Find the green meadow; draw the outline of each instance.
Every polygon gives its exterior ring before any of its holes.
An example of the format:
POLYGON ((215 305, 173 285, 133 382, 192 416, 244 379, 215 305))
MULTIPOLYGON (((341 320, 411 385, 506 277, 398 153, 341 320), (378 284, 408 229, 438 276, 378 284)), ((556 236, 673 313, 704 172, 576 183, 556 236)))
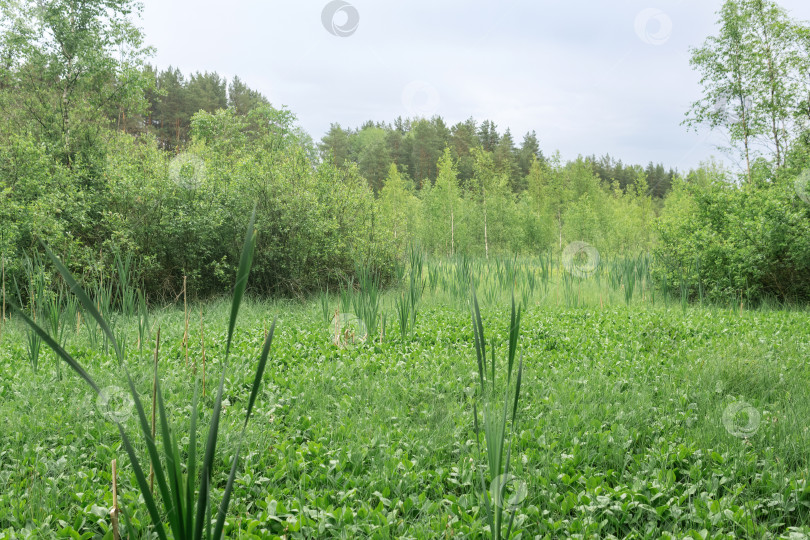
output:
MULTIPOLYGON (((810 313, 790 307, 683 303, 677 292, 652 288, 645 259, 562 261, 547 257, 516 259, 427 259, 412 251, 410 261, 397 269, 395 282, 383 287, 371 272, 337 291, 303 301, 251 299, 249 285, 236 322, 222 396, 217 450, 211 468, 211 496, 218 503, 226 489, 263 344, 275 319, 275 332, 250 423, 245 430, 223 531, 228 538, 804 538, 810 531, 810 490, 808 478, 810 397, 807 393, 810 313), (497 442, 485 433, 486 394, 505 397, 508 411, 503 438, 511 455, 501 495, 493 491, 495 476, 488 454, 497 442), (480 308, 485 379, 498 381, 493 392, 484 392, 477 357, 474 301, 480 308), (520 317, 510 386, 506 386, 513 296, 520 317), (503 510, 498 532, 491 523, 497 506, 503 510), (521 380, 518 400, 513 400, 519 360, 521 380)), ((172 435, 183 463, 190 452, 190 416, 205 428, 210 423, 227 343, 231 299, 176 303, 102 313, 122 347, 123 363, 83 307, 71 307, 63 294, 54 334, 103 389, 98 395, 59 357, 41 342, 36 362, 32 362, 32 331, 15 315, 2 326, 0 349, 0 538, 113 538, 110 509, 113 505, 111 461, 117 459, 117 499, 124 538, 155 538, 156 532, 116 424, 136 435, 140 426, 124 370, 130 374, 148 416, 152 403, 156 334, 159 327, 158 376, 172 435), (197 385, 199 408, 191 406, 197 385)), ((133 450, 149 467, 145 439, 132 436, 133 450)), ((103 284, 87 295, 100 307, 103 284)), ((171 521, 164 505, 159 511, 165 526, 171 521)), ((201 457, 205 433, 195 439, 201 457)))

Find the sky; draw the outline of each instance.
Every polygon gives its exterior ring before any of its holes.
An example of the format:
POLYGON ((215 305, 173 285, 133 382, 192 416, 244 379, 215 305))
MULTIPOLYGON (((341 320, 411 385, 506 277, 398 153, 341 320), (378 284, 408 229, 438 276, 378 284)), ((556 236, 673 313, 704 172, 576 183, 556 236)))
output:
MULTIPOLYGON (((702 96, 698 74, 689 66, 690 50, 717 32, 716 20, 722 0, 635 0, 615 1, 553 0, 501 2, 418 0, 275 0, 218 2, 209 0, 143 0, 141 25, 148 44, 157 48, 151 63, 160 68, 179 67, 184 74, 213 70, 230 80, 236 74, 249 86, 265 94, 275 107, 286 106, 317 142, 334 122, 353 129, 368 120, 390 122, 399 117, 442 115, 448 126, 472 117, 494 121, 501 133, 509 127, 517 144, 529 130, 535 130, 545 155, 559 151, 564 160, 593 154, 644 165, 652 161, 685 172, 713 156, 736 169, 734 158, 717 149, 727 143, 723 133, 702 128, 696 132, 681 124, 691 104, 702 96)), ((780 3, 794 19, 810 20, 810 1, 784 0, 780 3)))

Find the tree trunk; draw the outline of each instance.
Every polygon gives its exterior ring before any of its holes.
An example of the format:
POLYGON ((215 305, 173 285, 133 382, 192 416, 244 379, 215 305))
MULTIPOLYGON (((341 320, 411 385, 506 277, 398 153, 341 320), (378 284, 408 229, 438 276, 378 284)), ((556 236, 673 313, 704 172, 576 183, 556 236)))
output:
MULTIPOLYGON (((776 162, 777 168, 781 168, 781 150, 780 139, 778 131, 776 115, 777 109, 775 89, 776 83, 774 73, 773 61, 770 46, 766 44, 767 59, 769 80, 769 86, 771 111, 770 112, 772 128, 772 132, 774 140, 776 152, 776 162)), ((765 33, 765 38, 767 41, 767 33, 765 33)))
POLYGON ((746 113, 745 102, 745 96, 742 87, 741 74, 737 70, 737 80, 741 112, 741 119, 743 130, 744 151, 746 160, 746 167, 748 182, 751 183, 752 179, 750 161, 750 154, 749 143, 750 133, 748 122, 748 117, 746 113))
POLYGON ((761 39, 765 50, 767 61, 767 68, 771 109, 770 111, 772 132, 776 153, 776 162, 777 168, 781 168, 782 154, 782 150, 777 123, 777 118, 776 87, 777 83, 775 74, 774 61, 771 43, 769 38, 767 22, 764 19, 764 15, 762 12, 762 4, 756 6, 758 15, 760 15, 760 23, 762 26, 762 35, 761 39))
POLYGON ((451 228, 451 256, 455 255, 454 254, 454 245, 455 247, 454 238, 454 212, 451 208, 450 220, 451 228))
POLYGON ((487 219, 487 215, 486 198, 485 196, 483 201, 484 211, 484 233, 485 253, 487 260, 488 258, 488 242, 487 219))
POLYGON ((745 114, 743 110, 743 116, 744 142, 744 149, 746 160, 746 167, 748 180, 749 184, 752 182, 752 178, 750 161, 749 138, 749 131, 745 114))
POLYGON ((70 139, 70 128, 68 106, 68 88, 67 83, 63 90, 61 98, 63 130, 64 142, 64 148, 65 152, 69 157, 70 139))

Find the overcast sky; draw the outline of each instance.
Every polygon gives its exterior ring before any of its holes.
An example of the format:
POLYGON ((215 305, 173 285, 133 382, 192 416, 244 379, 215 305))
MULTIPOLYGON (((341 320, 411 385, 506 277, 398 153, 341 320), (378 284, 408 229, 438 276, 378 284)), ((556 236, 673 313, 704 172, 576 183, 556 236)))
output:
MULTIPOLYGON (((148 42, 158 50, 151 62, 162 69, 172 64, 188 74, 194 71, 215 71, 229 79, 235 75, 267 96, 275 107, 287 106, 314 140, 319 140, 333 122, 355 128, 367 120, 391 122, 397 117, 441 115, 449 125, 470 118, 494 120, 500 133, 509 126, 517 144, 528 130, 536 130, 544 154, 559 150, 563 158, 605 153, 629 163, 658 162, 685 171, 713 155, 735 165, 715 148, 724 141, 721 133, 687 131, 680 123, 691 102, 701 97, 698 75, 689 67, 689 47, 700 45, 707 36, 716 33, 716 13, 722 1, 676 0, 611 1, 553 0, 515 2, 351 0, 274 0, 221 2, 208 0, 144 0, 142 25, 148 42)), ((805 0, 781 0, 794 19, 810 20, 810 3, 805 0)))

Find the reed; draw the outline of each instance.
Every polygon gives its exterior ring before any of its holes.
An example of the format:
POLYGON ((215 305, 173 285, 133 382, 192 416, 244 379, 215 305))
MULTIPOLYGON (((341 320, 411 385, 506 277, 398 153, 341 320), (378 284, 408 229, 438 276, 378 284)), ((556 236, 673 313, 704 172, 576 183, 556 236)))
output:
POLYGON ((421 300, 425 285, 422 278, 423 268, 423 257, 421 252, 417 252, 413 250, 410 256, 410 267, 409 278, 407 284, 407 289, 400 294, 395 301, 395 307, 399 324, 401 337, 403 344, 411 338, 415 328, 421 300))
POLYGON ((185 364, 187 368, 188 365, 189 356, 188 353, 189 329, 189 316, 187 300, 187 278, 184 274, 183 279, 183 290, 184 312, 184 326, 183 345, 185 360, 185 364))
POLYGON ((114 540, 120 540, 119 526, 118 517, 119 513, 118 498, 117 494, 118 490, 117 483, 117 460, 113 459, 111 462, 112 490, 112 494, 113 504, 110 513, 111 527, 114 540))
POLYGON ((634 259, 630 257, 625 257, 622 263, 622 279, 624 290, 624 297, 626 305, 629 305, 633 297, 636 284, 637 271, 636 267, 636 263, 634 259))
MULTIPOLYGON (((486 462, 491 487, 488 491, 483 469, 479 469, 482 499, 491 537, 496 540, 510 537, 518 504, 526 494, 517 492, 509 502, 504 499, 504 491, 514 478, 510 473, 510 461, 517 420, 517 410, 520 394, 523 364, 522 355, 518 363, 514 390, 512 384, 519 333, 521 310, 516 307, 513 294, 510 320, 505 385, 498 385, 494 339, 490 346, 490 360, 487 359, 486 340, 477 297, 473 289, 471 301, 472 322, 479 377, 483 432, 486 445, 486 462), (508 523, 503 522, 508 514, 508 523)), ((480 461, 482 457, 478 404, 474 402, 473 408, 477 447, 480 461)))
POLYGON ((368 335, 373 341, 373 337, 377 335, 381 318, 381 305, 380 282, 379 274, 367 266, 357 266, 358 283, 359 287, 357 292, 351 297, 353 310, 358 319, 362 322, 368 335))
MULTIPOLYGON (((156 410, 157 396, 156 398, 158 383, 157 376, 160 345, 160 326, 158 326, 156 337, 156 341, 154 355, 154 373, 152 391, 151 425, 151 436, 154 440, 156 433, 156 410)), ((150 463, 150 469, 149 484, 150 492, 154 493, 154 467, 152 463, 150 463)))
POLYGON ((135 267, 133 263, 133 257, 130 252, 125 256, 121 254, 120 250, 115 250, 114 255, 114 260, 116 273, 117 283, 118 306, 122 315, 125 317, 130 318, 134 316, 138 307, 138 290, 134 287, 135 273, 135 267))
POLYGON ((353 278, 350 278, 347 283, 345 287, 341 288, 340 295, 340 305, 341 307, 340 312, 347 313, 351 311, 352 307, 352 299, 354 292, 354 282, 353 278))
POLYGON ((680 296, 682 311, 686 311, 688 305, 689 297, 689 285, 688 275, 682 268, 679 283, 680 296))
MULTIPOLYGON (((45 271, 38 257, 35 252, 31 257, 26 257, 23 262, 23 267, 26 280, 23 291, 15 280, 15 286, 19 305, 27 305, 28 312, 34 321, 41 320, 46 317, 45 308, 48 298, 45 271)), ((26 350, 29 362, 34 372, 38 372, 42 340, 40 336, 30 328, 26 328, 26 350)))
POLYGON ((144 343, 148 342, 151 338, 151 330, 149 314, 149 307, 146 296, 140 289, 137 296, 138 298, 137 322, 138 326, 138 350, 143 351, 144 343))
POLYGON ((415 319, 415 315, 412 314, 412 306, 405 292, 403 292, 395 299, 395 308, 399 324, 401 338, 403 344, 410 339, 413 328, 411 321, 415 319))
POLYGON ((6 284, 5 261, 5 252, 0 253, 0 281, 2 297, 0 299, 0 338, 2 338, 3 327, 4 327, 6 320, 6 284))
POLYGON ((325 290, 319 290, 318 295, 319 303, 324 323, 329 323, 331 319, 331 312, 329 294, 329 289, 327 284, 325 290))
MULTIPOLYGON (((137 389, 125 366, 124 370, 137 414, 138 422, 155 478, 159 498, 154 496, 130 437, 120 419, 115 420, 146 510, 152 521, 152 534, 161 540, 168 540, 170 531, 172 538, 200 540, 222 537, 227 512, 239 462, 241 447, 256 399, 271 347, 275 326, 275 320, 265 339, 252 385, 245 418, 232 461, 230 472, 214 520, 209 519, 212 507, 211 478, 215 460, 223 398, 223 392, 234 331, 239 310, 244 296, 256 241, 254 226, 255 209, 248 226, 232 298, 223 366, 212 413, 202 461, 198 463, 197 450, 197 420, 199 416, 198 383, 196 377, 188 434, 188 444, 184 454, 180 453, 176 438, 169 426, 157 366, 154 372, 154 380, 158 422, 162 447, 159 451, 137 389), (181 455, 187 455, 184 464, 181 455)), ((46 246, 45 250, 88 314, 94 318, 114 349, 119 361, 123 361, 123 353, 107 321, 64 265, 46 246)), ((52 337, 21 309, 12 307, 21 319, 99 395, 101 390, 91 375, 52 337)))

